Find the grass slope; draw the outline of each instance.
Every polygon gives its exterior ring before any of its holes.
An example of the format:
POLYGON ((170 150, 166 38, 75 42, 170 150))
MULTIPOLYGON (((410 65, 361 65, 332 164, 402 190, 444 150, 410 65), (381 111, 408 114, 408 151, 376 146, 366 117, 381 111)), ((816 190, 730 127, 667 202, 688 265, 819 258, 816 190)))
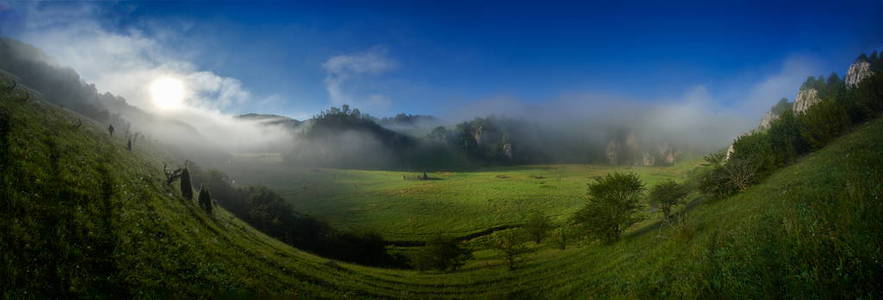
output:
POLYGON ((627 233, 623 240, 611 245, 587 244, 558 251, 547 245, 534 245, 537 250, 519 269, 509 272, 495 252, 479 251, 475 260, 456 273, 442 274, 372 268, 334 262, 291 248, 256 231, 219 209, 214 217, 205 215, 194 203, 181 200, 174 188, 163 185, 160 167, 164 154, 147 144, 139 144, 132 153, 125 150, 122 138, 108 138, 103 125, 86 122, 76 129, 77 115, 39 102, 21 103, 22 90, 0 92, 0 114, 8 117, 11 130, 4 135, 3 186, 0 245, 0 289, 5 297, 27 297, 35 294, 103 294, 142 296, 222 294, 283 294, 318 297, 432 297, 447 298, 542 297, 546 298, 629 297, 796 297, 878 297, 882 294, 874 280, 883 276, 881 186, 883 179, 883 121, 875 120, 825 148, 780 171, 753 188, 732 198, 699 204, 687 213, 687 225, 674 228, 646 222, 627 233))

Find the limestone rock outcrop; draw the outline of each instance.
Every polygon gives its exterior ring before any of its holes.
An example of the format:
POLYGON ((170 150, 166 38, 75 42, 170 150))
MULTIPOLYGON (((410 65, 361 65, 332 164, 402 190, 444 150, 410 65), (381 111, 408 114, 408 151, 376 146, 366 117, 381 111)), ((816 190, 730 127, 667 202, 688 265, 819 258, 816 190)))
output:
POLYGON ((772 112, 773 111, 768 111, 764 116, 761 121, 759 125, 758 130, 765 130, 770 128, 772 124, 772 122, 778 119, 779 119, 780 115, 772 112))
POLYGON ((859 60, 854 63, 849 67, 845 80, 846 86, 852 88, 856 87, 863 80, 871 76, 872 75, 871 66, 869 62, 863 60, 859 60))
POLYGON ((734 153, 735 153, 734 144, 731 144, 728 148, 726 153, 725 160, 729 160, 734 153))
POLYGON ((818 90, 811 88, 807 88, 799 91, 795 100, 793 110, 795 114, 800 114, 805 113, 808 109, 821 101, 821 99, 818 95, 818 90))

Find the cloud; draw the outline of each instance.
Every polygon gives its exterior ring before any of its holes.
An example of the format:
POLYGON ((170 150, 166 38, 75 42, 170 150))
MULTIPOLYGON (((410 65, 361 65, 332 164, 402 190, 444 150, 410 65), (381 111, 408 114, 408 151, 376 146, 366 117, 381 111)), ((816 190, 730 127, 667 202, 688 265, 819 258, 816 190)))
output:
POLYGON ((321 65, 326 72, 326 76, 324 81, 326 90, 333 105, 349 104, 369 109, 381 110, 390 106, 392 102, 388 96, 378 93, 372 88, 358 85, 353 82, 368 75, 377 75, 391 70, 397 67, 397 63, 387 56, 388 49, 377 46, 362 52, 331 57, 321 65))
POLYGON ((777 72, 766 77, 758 82, 754 82, 752 87, 743 95, 743 99, 737 108, 743 113, 756 117, 759 121, 761 116, 774 104, 780 99, 785 97, 793 101, 799 88, 808 76, 821 74, 821 63, 816 59, 812 57, 803 55, 791 55, 782 62, 781 66, 777 72))
POLYGON ((74 68, 86 82, 94 83, 97 88, 126 98, 127 102, 144 110, 185 121, 211 140, 218 141, 229 151, 237 151, 255 145, 275 143, 286 136, 283 132, 270 132, 251 123, 238 121, 231 115, 224 112, 252 103, 278 102, 278 98, 258 99, 249 92, 239 80, 201 69, 167 47, 174 38, 175 29, 186 30, 189 24, 173 22, 161 25, 149 22, 122 28, 106 25, 114 23, 106 20, 121 16, 111 14, 93 4, 28 2, 14 5, 12 9, 22 13, 24 21, 18 38, 45 51, 57 65, 74 68), (185 107, 172 111, 164 111, 153 104, 149 90, 152 81, 163 77, 171 77, 182 81, 186 88, 185 107))

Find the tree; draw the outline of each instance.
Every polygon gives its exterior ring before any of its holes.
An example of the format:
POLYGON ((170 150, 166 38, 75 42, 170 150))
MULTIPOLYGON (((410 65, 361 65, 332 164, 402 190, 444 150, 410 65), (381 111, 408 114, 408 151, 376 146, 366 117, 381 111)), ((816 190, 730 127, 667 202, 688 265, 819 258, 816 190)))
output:
POLYGON ((750 161, 743 159, 733 159, 726 164, 723 169, 731 187, 733 187, 738 191, 744 191, 752 185, 758 182, 759 178, 758 171, 759 167, 750 161))
POLYGON ((672 180, 668 180, 657 185, 652 188, 649 195, 649 202, 654 205, 660 208, 663 212, 665 221, 669 221, 671 210, 675 206, 681 204, 688 194, 687 189, 682 185, 672 180))
POLYGON ((455 270, 465 264, 465 262, 472 258, 472 254, 470 250, 463 247, 459 241, 452 238, 448 238, 438 235, 427 242, 425 246, 419 249, 412 258, 412 265, 419 270, 427 270, 432 269, 440 271, 450 271, 455 270))
POLYGON ((185 166, 181 172, 180 181, 180 187, 181 193, 184 199, 189 200, 193 200, 193 194, 189 169, 185 166))
POLYGON ((799 121, 792 111, 788 110, 780 115, 780 118, 772 123, 767 133, 774 165, 778 167, 784 166, 800 155, 809 151, 810 147, 806 140, 801 135, 801 126, 799 121))
POLYGON ((535 212, 531 213, 526 222, 524 228, 528 234, 532 238, 535 243, 539 244, 545 237, 548 232, 552 228, 551 219, 547 216, 538 211, 533 211, 535 212))
POLYGON ((439 142, 443 142, 447 141, 448 133, 446 128, 442 126, 438 126, 433 129, 427 136, 428 139, 433 140, 439 142))
POLYGON ((527 246, 528 237, 526 233, 523 229, 512 229, 508 230, 498 231, 493 234, 490 244, 491 248, 495 249, 501 252, 506 261, 509 270, 514 270, 517 264, 525 254, 532 252, 533 250, 527 246))
POLYGON ((793 103, 789 102, 788 99, 783 97, 770 109, 773 114, 780 115, 791 109, 793 105, 793 103))
POLYGON ((581 225, 589 236, 610 243, 618 240, 623 231, 641 219, 636 214, 641 207, 639 202, 645 187, 637 175, 633 173, 624 174, 616 172, 608 174, 604 177, 597 177, 594 182, 588 183, 587 201, 584 207, 579 210, 574 216, 574 223, 581 225))
POLYGON ((183 169, 180 168, 173 171, 169 171, 166 164, 164 162, 163 167, 163 171, 166 176, 166 185, 171 185, 171 183, 175 180, 179 179, 183 170, 183 169))
POLYGON ((722 165, 712 165, 710 170, 704 171, 699 177, 699 191, 716 199, 721 199, 734 193, 738 190, 732 186, 727 175, 727 173, 722 165))
POLYGON ((802 116, 802 126, 801 134, 815 149, 819 149, 823 147, 846 130, 849 126, 851 121, 845 107, 833 101, 825 100, 809 108, 806 113, 802 116))
POLYGON ((205 210, 207 214, 211 215, 213 210, 213 201, 210 193, 204 184, 202 185, 199 193, 198 200, 200 206, 205 210))

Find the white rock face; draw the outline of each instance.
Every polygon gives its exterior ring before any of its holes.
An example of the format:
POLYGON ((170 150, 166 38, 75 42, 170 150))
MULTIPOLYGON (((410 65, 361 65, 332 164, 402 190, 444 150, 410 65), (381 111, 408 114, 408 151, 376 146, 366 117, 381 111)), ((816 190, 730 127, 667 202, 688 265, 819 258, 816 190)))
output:
POLYGON ((817 90, 810 88, 809 89, 801 90, 798 93, 794 105, 793 110, 795 114, 802 114, 812 106, 821 102, 821 98, 819 98, 817 90))
POLYGON ((771 123, 776 120, 780 117, 779 115, 772 112, 773 111, 768 111, 764 116, 757 130, 765 130, 770 128, 771 127, 771 123))
POLYGON ((850 65, 845 80, 847 87, 853 88, 857 86, 861 81, 871 76, 870 63, 866 61, 858 61, 850 65))
POLYGON ((731 144, 727 150, 725 160, 730 160, 731 156, 735 153, 734 144, 731 144))
POLYGON ((656 163, 656 158, 652 153, 646 152, 644 153, 643 154, 643 166, 654 166, 656 163))

